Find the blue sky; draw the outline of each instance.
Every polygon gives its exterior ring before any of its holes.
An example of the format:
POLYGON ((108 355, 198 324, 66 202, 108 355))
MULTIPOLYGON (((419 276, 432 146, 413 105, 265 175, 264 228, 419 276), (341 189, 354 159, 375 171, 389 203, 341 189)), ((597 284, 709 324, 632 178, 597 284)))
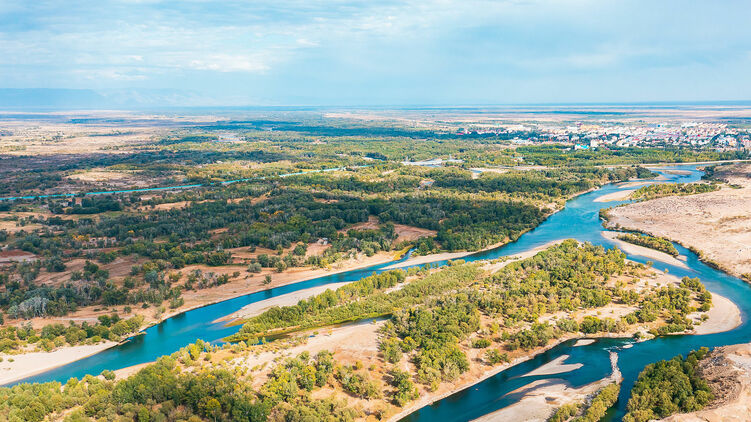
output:
POLYGON ((458 0, 268 0, 215 2, 199 0, 44 1, 0 0, 0 88, 80 88, 110 91, 173 93, 193 105, 450 105, 544 103, 751 100, 751 1, 654 1, 563 0, 553 1, 516 0, 504 1, 458 0))

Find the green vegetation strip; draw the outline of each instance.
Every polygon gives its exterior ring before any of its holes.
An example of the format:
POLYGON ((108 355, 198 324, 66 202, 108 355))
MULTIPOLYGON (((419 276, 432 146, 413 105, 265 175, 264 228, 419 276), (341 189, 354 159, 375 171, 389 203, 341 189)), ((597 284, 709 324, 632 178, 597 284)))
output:
POLYGON ((666 238, 647 235, 632 234, 628 233, 628 234, 617 235, 617 239, 636 245, 645 247, 666 253, 675 257, 679 255, 678 251, 670 241, 666 238))
POLYGON ((704 347, 698 350, 690 352, 685 359, 679 355, 669 360, 663 360, 647 366, 640 374, 631 392, 631 397, 627 405, 628 412, 624 418, 624 422, 645 422, 650 420, 664 418, 676 413, 682 413, 698 411, 712 401, 714 397, 707 383, 698 373, 699 361, 706 358, 709 352, 708 348, 704 347))
POLYGON ((638 189, 631 194, 631 197, 636 200, 648 200, 668 196, 700 194, 719 190, 720 186, 715 183, 663 183, 645 186, 638 189))

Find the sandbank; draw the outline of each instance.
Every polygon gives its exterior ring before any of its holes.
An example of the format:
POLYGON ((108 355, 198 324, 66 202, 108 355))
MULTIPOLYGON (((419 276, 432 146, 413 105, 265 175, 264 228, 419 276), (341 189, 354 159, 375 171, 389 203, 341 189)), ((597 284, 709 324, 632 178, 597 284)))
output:
POLYGON ((576 370, 582 367, 583 363, 567 364, 564 363, 571 355, 562 355, 557 358, 547 363, 524 375, 523 377, 547 375, 551 375, 569 372, 576 370))
POLYGON ((476 252, 447 252, 414 257, 415 258, 410 258, 403 262, 392 264, 383 268, 388 270, 406 267, 406 266, 419 265, 445 260, 449 260, 461 258, 476 252))
POLYGON ((338 283, 333 283, 301 290, 249 304, 231 314, 213 321, 218 322, 253 317, 261 314, 267 310, 273 307, 291 306, 297 304, 300 300, 307 299, 329 290, 335 290, 340 287, 352 283, 350 282, 342 282, 338 283))
POLYGON ((626 190, 622 190, 603 195, 593 200, 593 202, 606 202, 621 201, 629 199, 631 194, 636 190, 632 189, 628 189, 626 190))
POLYGON ((534 421, 539 422, 546 422, 557 408, 565 404, 583 400, 608 385, 622 380, 621 374, 617 366, 617 354, 611 351, 610 356, 613 370, 610 376, 578 388, 574 388, 567 382, 559 379, 537 380, 508 394, 523 395, 521 399, 516 403, 476 419, 472 422, 534 421))
POLYGON ((0 364, 0 385, 11 383, 46 371, 87 357, 114 346, 119 343, 107 341, 94 345, 84 345, 64 347, 50 352, 33 352, 15 355, 1 354, 3 360, 0 364), (13 358, 13 362, 9 361, 13 358))
POLYGON ((740 310, 736 304, 729 299, 712 292, 712 306, 707 313, 708 319, 695 328, 693 333, 698 335, 709 334, 724 332, 731 330, 741 325, 742 321, 740 310))
POLYGON ((670 265, 686 269, 689 267, 681 260, 666 253, 649 248, 637 245, 617 239, 617 236, 621 234, 621 233, 610 231, 603 231, 602 234, 603 237, 612 241, 623 251, 632 255, 636 255, 651 259, 670 265))

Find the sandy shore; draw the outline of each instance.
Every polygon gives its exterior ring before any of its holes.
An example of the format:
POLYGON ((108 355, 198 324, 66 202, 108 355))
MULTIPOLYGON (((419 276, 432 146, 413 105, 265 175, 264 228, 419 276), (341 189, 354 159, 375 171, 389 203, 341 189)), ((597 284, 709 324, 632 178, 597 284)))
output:
POLYGON ((617 236, 621 234, 621 233, 610 231, 603 231, 602 236, 614 242, 618 247, 620 249, 628 254, 641 256, 647 258, 667 264, 682 268, 688 269, 688 266, 682 261, 672 255, 649 248, 633 244, 617 239, 617 236))
POLYGON ((648 185, 656 183, 657 182, 653 180, 651 181, 643 180, 645 181, 638 181, 624 182, 617 185, 621 189, 629 189, 643 186, 644 185, 648 185))
POLYGON ((0 365, 0 385, 11 383, 81 359, 92 355, 119 344, 115 342, 104 342, 96 345, 86 345, 65 347, 49 352, 34 352, 16 355, 0 354, 4 358, 0 365), (13 362, 9 361, 13 358, 13 362))
POLYGON ((383 268, 388 270, 393 269, 402 268, 408 266, 425 264, 437 261, 458 259, 477 252, 454 252, 452 253, 442 253, 419 256, 407 260, 403 262, 393 264, 383 268))
POLYGON ((629 199, 631 195, 636 189, 626 189, 603 195, 593 200, 593 202, 606 202, 621 201, 629 199))
MULTIPOLYGON (((446 260, 459 259, 466 256, 480 252, 494 249, 503 245, 503 243, 499 243, 490 246, 480 251, 470 252, 440 253, 411 258, 403 262, 397 264, 393 264, 386 267, 383 269, 395 269, 413 265, 419 265, 442 260, 446 260)), ((519 253, 514 255, 508 255, 507 258, 513 260, 517 260, 530 257, 543 250, 551 246, 561 243, 564 239, 559 239, 545 244, 519 253)), ((501 267, 495 266, 491 269, 496 270, 501 267)))
POLYGON ((736 304, 730 300, 718 294, 712 293, 712 307, 707 313, 709 318, 695 328, 693 333, 698 335, 709 334, 724 332, 731 330, 741 325, 742 321, 740 310, 736 304))
POLYGON ((557 358, 549 362, 522 376, 522 377, 548 375, 551 375, 569 372, 579 369, 584 365, 580 363, 572 364, 566 364, 564 363, 571 355, 562 355, 557 358))
POLYGON ((732 274, 740 276, 751 272, 751 177, 751 164, 738 164, 726 169, 720 168, 716 171, 716 175, 739 188, 724 187, 717 191, 694 195, 665 197, 641 202, 615 208, 609 212, 610 218, 609 225, 630 228, 675 240, 686 246, 703 252, 703 258, 715 262, 732 274))
POLYGON ((524 394, 523 398, 516 403, 476 419, 472 422, 509 422, 513 421, 538 422, 546 422, 556 409, 565 404, 583 400, 589 395, 594 393, 599 389, 607 385, 599 381, 580 388, 572 388, 569 383, 559 379, 536 380, 510 394, 524 394))
POLYGON ((297 304, 300 300, 309 298, 315 296, 328 290, 335 290, 340 287, 352 283, 350 282, 343 282, 339 283, 334 283, 301 290, 272 298, 249 304, 237 311, 231 314, 216 320, 213 322, 229 321, 237 319, 248 318, 259 315, 273 307, 291 306, 297 304))
POLYGON ((565 404, 582 401, 602 388, 612 383, 621 381, 622 377, 617 365, 617 353, 610 352, 611 364, 613 370, 610 376, 578 388, 573 388, 566 381, 555 379, 537 380, 508 394, 524 396, 516 403, 476 419, 472 422, 502 422, 511 421, 546 422, 557 408, 565 404))

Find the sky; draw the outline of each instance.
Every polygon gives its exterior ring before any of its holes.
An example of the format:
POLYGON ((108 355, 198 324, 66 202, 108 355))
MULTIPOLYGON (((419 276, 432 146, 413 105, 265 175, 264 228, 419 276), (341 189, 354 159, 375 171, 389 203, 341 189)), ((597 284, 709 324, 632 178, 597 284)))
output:
POLYGON ((615 1, 603 0, 497 0, 285 0, 219 1, 102 0, 50 1, 0 0, 0 88, 66 88, 144 96, 144 101, 169 101, 193 105, 349 105, 372 106, 403 105, 480 105, 507 104, 740 101, 751 100, 751 1, 703 1, 681 0, 615 1))

